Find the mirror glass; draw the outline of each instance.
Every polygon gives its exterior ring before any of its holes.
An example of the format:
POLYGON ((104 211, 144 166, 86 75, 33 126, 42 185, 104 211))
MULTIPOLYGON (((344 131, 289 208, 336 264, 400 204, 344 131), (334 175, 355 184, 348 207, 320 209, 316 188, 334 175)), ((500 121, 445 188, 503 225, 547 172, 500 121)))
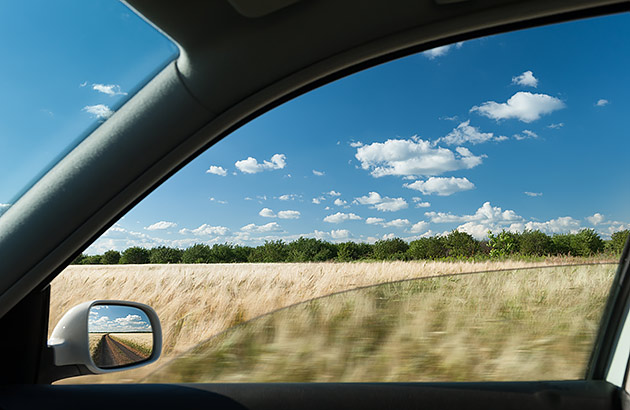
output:
POLYGON ((90 308, 88 323, 89 343, 90 354, 95 365, 101 368, 113 368, 135 364, 150 358, 153 348, 153 334, 150 321, 145 312, 138 308, 120 305, 95 305, 90 308))

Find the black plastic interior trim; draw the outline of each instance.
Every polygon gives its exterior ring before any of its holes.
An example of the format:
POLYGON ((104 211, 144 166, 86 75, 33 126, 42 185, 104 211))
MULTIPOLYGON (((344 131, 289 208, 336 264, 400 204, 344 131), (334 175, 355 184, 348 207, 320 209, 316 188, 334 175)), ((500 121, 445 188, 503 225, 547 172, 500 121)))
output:
POLYGON ((433 410, 462 409, 505 410, 509 409, 570 410, 612 410, 621 409, 624 392, 608 383, 600 381, 571 381, 565 382, 449 383, 343 383, 247 384, 182 384, 178 385, 158 384, 118 385, 28 385, 0 387, 0 407, 6 410, 27 408, 66 409, 71 408, 108 409, 184 409, 193 408, 239 410, 297 409, 306 410, 358 409, 367 410, 395 409, 399 410, 414 409, 433 410))

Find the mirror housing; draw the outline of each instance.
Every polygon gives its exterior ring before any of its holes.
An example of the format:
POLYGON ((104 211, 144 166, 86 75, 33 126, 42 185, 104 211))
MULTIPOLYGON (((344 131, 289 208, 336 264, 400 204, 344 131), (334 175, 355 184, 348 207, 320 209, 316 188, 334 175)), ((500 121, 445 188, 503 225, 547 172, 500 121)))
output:
MULTIPOLYGON (((77 305, 68 311, 55 327, 48 342, 48 349, 52 350, 54 366, 61 369, 73 366, 82 370, 79 374, 99 374, 108 373, 141 367, 156 361, 161 354, 162 344, 161 326, 157 315, 151 307, 140 303, 114 300, 94 300, 77 305), (116 366, 99 367, 94 361, 91 355, 88 328, 89 317, 91 309, 98 305, 133 308, 141 310, 149 320, 153 336, 153 344, 150 355, 144 360, 116 366)), ((51 378, 55 380, 75 375, 62 375, 51 378)))

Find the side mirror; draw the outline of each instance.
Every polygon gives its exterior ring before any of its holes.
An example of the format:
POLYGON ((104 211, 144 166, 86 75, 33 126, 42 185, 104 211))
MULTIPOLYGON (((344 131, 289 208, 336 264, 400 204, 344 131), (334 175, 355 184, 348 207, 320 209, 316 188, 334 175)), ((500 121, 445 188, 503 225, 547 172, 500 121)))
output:
POLYGON ((48 347, 52 352, 54 366, 65 371, 55 372, 53 367, 51 379, 55 380, 82 374, 100 374, 136 368, 155 362, 161 354, 162 343, 161 326, 157 315, 151 307, 140 303, 110 300, 98 300, 82 303, 69 310, 56 325, 48 342, 48 347), (76 368, 79 374, 67 371, 69 366, 76 368))

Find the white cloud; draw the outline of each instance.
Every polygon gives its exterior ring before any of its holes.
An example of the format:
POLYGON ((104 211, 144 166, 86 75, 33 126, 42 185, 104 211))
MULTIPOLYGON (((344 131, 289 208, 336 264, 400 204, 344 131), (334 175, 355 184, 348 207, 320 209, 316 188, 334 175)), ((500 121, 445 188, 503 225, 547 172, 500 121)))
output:
POLYGON ((564 108, 565 104, 557 98, 544 94, 533 94, 529 92, 517 92, 504 103, 498 103, 494 101, 488 101, 478 106, 471 107, 471 112, 476 112, 487 117, 497 120, 515 118, 523 122, 528 123, 537 120, 543 115, 548 114, 554 111, 564 108))
POLYGON ((448 134, 444 137, 437 140, 437 142, 443 142, 449 145, 459 145, 467 143, 476 144, 492 141, 502 141, 508 138, 504 136, 497 136, 495 137, 493 133, 483 133, 476 127, 470 125, 470 120, 461 123, 448 134))
POLYGON ((98 105, 85 106, 82 110, 87 112, 97 118, 102 119, 106 119, 110 117, 114 112, 107 106, 103 104, 96 104, 98 105))
POLYGON ((524 194, 531 197, 539 197, 543 195, 543 193, 539 192, 535 192, 525 191, 524 194))
POLYGON ((514 137, 517 140, 534 139, 538 138, 538 135, 534 132, 530 130, 524 130, 523 129, 522 134, 515 134, 514 137))
POLYGON ((564 125, 564 123, 560 122, 562 123, 553 123, 547 126, 547 128, 554 129, 558 129, 563 127, 564 125))
POLYGON ((410 184, 404 184, 405 187, 419 191, 426 195, 435 194, 439 196, 448 196, 457 192, 474 189, 475 185, 466 178, 460 178, 452 177, 448 178, 442 177, 432 177, 425 181, 420 181, 420 180, 410 184))
POLYGON ((602 223, 605 219, 604 215, 597 213, 593 214, 593 215, 586 218, 592 225, 598 225, 602 223))
POLYGON ((561 217, 544 222, 533 222, 535 221, 528 222, 524 225, 525 229, 532 230, 539 230, 546 233, 556 233, 577 232, 580 228, 580 222, 569 216, 565 217, 561 217))
POLYGON ((396 219, 391 221, 383 223, 382 226, 385 227, 390 227, 401 228, 410 224, 409 220, 405 219, 396 219))
POLYGON ((160 221, 148 226, 148 227, 143 228, 150 231, 157 230, 163 230, 176 227, 178 225, 177 224, 173 222, 164 221, 160 221))
POLYGON ((331 237, 338 240, 341 239, 345 239, 350 237, 351 235, 350 231, 345 229, 341 229, 339 230, 331 230, 330 233, 331 237))
POLYGON ((268 218, 274 218, 277 216, 271 209, 267 208, 263 208, 259 213, 260 216, 268 218))
POLYGON ((106 85, 104 84, 93 84, 92 89, 99 92, 112 96, 121 95, 127 95, 127 93, 126 92, 122 92, 120 86, 118 85, 110 84, 106 85))
POLYGON ((213 174, 221 176, 226 176, 227 174, 227 170, 222 167, 213 165, 209 167, 209 169, 205 172, 208 173, 213 174))
POLYGON ((462 47, 463 43, 464 42, 457 42, 459 43, 449 45, 441 46, 423 52, 423 56, 424 55, 431 60, 433 60, 438 57, 444 56, 445 55, 454 47, 458 49, 462 47))
POLYGON ((256 225, 252 223, 244 226, 241 229, 241 231, 246 232, 250 232, 261 233, 277 231, 281 230, 280 225, 275 222, 271 222, 264 225, 256 225))
POLYGON ((426 231, 429 225, 429 223, 425 221, 419 221, 410 228, 410 232, 415 233, 421 233, 426 231))
POLYGON ((490 202, 486 202, 472 215, 466 215, 458 216, 450 213, 434 212, 426 212, 425 215, 434 223, 472 222, 481 222, 489 223, 522 221, 523 218, 519 216, 512 210, 507 210, 503 211, 501 207, 495 207, 491 206, 490 202))
POLYGON ((333 223, 340 223, 349 220, 358 220, 362 219, 361 217, 353 213, 348 213, 348 214, 340 212, 331 215, 329 215, 324 218, 324 222, 333 223))
POLYGON ((278 218, 283 219, 299 219, 299 218, 301 214, 299 211, 293 210, 287 210, 283 211, 279 211, 278 214, 278 218))
POLYGON ((481 164, 483 156, 475 156, 468 149, 461 147, 456 148, 454 152, 449 149, 435 146, 430 141, 426 141, 414 136, 410 139, 390 139, 383 143, 375 143, 358 148, 355 157, 360 161, 362 169, 370 171, 372 176, 377 177, 388 175, 406 176, 411 175, 436 175, 446 172, 464 169, 469 169, 481 164))
POLYGON ((366 220, 366 224, 379 224, 384 222, 384 219, 382 218, 368 217, 366 220))
POLYGON ((595 104, 595 106, 601 107, 605 106, 609 104, 609 101, 605 99, 599 99, 595 104))
POLYGON ((318 171, 314 169, 313 168, 312 173, 317 176, 321 176, 325 175, 325 172, 322 171, 318 171))
POLYGON ((538 79, 534 78, 533 72, 528 70, 524 72, 520 75, 512 78, 512 84, 515 84, 524 86, 528 86, 536 88, 538 84, 538 79))
POLYGON ((298 197, 297 196, 296 194, 286 194, 279 196, 278 199, 283 201, 294 200, 298 197))
POLYGON ((348 201, 342 200, 340 198, 336 198, 338 199, 335 199, 334 204, 337 206, 342 206, 348 203, 346 202, 348 201))
POLYGON ((191 234, 199 236, 204 235, 218 235, 222 236, 227 234, 230 230, 226 227, 220 226, 212 226, 207 224, 203 224, 197 228, 191 230, 191 229, 184 228, 179 231, 180 234, 191 234))
POLYGON ((418 197, 413 197, 412 199, 416 205, 416 208, 426 208, 431 206, 432 205, 428 202, 423 201, 422 198, 418 197))
POLYGON ((372 208, 376 209, 383 212, 394 212, 408 207, 407 202, 402 198, 398 198, 382 197, 379 193, 375 192, 369 192, 368 196, 364 196, 356 198, 354 202, 360 204, 364 205, 368 205, 372 208))
POLYGON ((264 171, 265 170, 272 170, 283 169, 286 165, 286 156, 283 154, 276 154, 272 156, 270 161, 264 160, 263 163, 259 163, 256 159, 252 157, 248 157, 247 159, 238 161, 235 164, 236 168, 243 172, 243 173, 252 174, 264 171))

